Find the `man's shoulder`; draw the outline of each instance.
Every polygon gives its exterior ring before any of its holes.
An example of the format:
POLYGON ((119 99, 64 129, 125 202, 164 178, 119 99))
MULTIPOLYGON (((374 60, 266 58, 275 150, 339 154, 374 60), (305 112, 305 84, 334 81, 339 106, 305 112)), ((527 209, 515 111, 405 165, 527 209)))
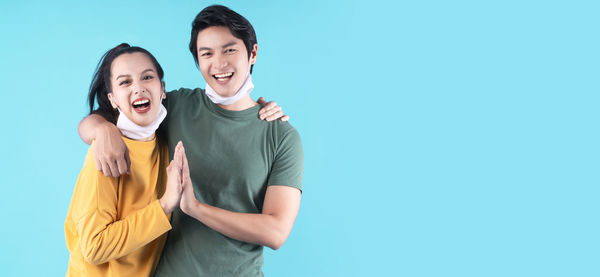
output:
POLYGON ((166 98, 163 103, 169 112, 171 112, 175 109, 180 109, 189 106, 197 107, 196 103, 203 102, 202 99, 204 96, 204 89, 198 88, 191 89, 189 88, 181 88, 179 89, 170 91, 166 93, 166 98))
POLYGON ((205 90, 204 89, 198 88, 190 89, 192 88, 180 88, 178 89, 169 91, 166 94, 167 99, 182 97, 187 97, 201 93, 205 90))
POLYGON ((278 119, 268 123, 271 130, 271 133, 274 137, 276 142, 281 143, 288 140, 296 140, 300 141, 300 137, 299 133, 295 127, 291 123, 287 122, 283 122, 278 119))

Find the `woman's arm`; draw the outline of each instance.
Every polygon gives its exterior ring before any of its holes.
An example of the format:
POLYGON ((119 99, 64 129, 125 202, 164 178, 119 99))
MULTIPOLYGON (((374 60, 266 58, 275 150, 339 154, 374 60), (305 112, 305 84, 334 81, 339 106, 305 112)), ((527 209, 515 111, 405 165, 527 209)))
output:
POLYGON ((73 210, 77 219, 75 223, 81 246, 82 255, 89 264, 101 264, 124 256, 149 243, 172 228, 168 216, 179 204, 181 196, 180 166, 181 161, 170 162, 167 172, 167 182, 165 192, 161 199, 153 201, 146 206, 118 220, 117 204, 120 197, 127 197, 123 195, 118 195, 118 179, 104 176, 90 166, 91 158, 88 158, 78 183, 78 189, 74 195, 74 205, 73 210))
POLYGON ((262 106, 264 107, 259 110, 259 117, 261 120, 272 121, 278 119, 279 119, 283 122, 284 122, 288 121, 290 117, 287 115, 283 115, 283 112, 281 107, 277 105, 277 103, 273 101, 269 102, 265 102, 267 101, 262 97, 261 97, 256 101, 262 106))
MULTIPOLYGON (((163 234, 171 229, 168 217, 163 210, 157 199, 147 206, 119 220, 115 220, 116 213, 112 214, 102 210, 95 211, 84 217, 76 223, 81 245, 82 255, 85 261, 95 265, 105 263, 111 260, 119 258, 128 254, 151 242, 163 234)), ((106 184, 97 184, 100 186, 111 186, 106 184)))
POLYGON ((300 190, 292 187, 280 186, 272 186, 268 187, 265 196, 262 213, 258 214, 232 212, 197 201, 194 195, 193 188, 189 173, 189 168, 183 147, 179 145, 175 151, 181 151, 183 155, 183 167, 182 171, 183 179, 183 193, 180 206, 183 212, 195 218, 216 231, 233 239, 266 246, 276 250, 281 247, 289 235, 292 228, 299 209, 301 196, 300 190))

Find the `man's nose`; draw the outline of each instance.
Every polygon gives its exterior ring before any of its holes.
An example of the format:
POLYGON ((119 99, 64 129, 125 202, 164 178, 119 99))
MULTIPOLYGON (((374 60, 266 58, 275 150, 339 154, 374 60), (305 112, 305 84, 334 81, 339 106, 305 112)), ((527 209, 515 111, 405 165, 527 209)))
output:
POLYGON ((226 67, 227 65, 228 67, 228 62, 225 56, 223 55, 219 55, 217 58, 217 68, 221 69, 226 67))

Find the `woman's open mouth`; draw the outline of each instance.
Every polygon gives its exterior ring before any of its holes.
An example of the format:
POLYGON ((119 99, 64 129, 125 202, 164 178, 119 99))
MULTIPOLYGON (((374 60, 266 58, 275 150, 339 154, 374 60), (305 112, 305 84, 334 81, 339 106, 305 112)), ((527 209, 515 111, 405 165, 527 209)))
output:
POLYGON ((137 98, 132 104, 133 110, 138 113, 145 113, 149 111, 151 107, 150 99, 146 98, 137 98))

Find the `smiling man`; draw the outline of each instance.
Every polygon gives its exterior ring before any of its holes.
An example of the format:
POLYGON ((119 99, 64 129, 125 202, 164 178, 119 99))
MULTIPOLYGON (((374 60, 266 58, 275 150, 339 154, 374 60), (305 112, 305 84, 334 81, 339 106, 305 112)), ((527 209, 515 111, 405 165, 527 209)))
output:
MULTIPOLYGON (((206 8, 199 13, 193 22, 189 48, 206 82, 206 89, 181 89, 168 93, 165 102, 168 112, 159 132, 159 137, 167 140, 171 158, 178 142, 182 140, 189 165, 189 174, 192 185, 184 190, 179 210, 173 211, 170 230, 155 276, 263 276, 263 246, 280 249, 290 233, 299 209, 301 196, 303 168, 303 152, 299 134, 289 123, 277 120, 269 122, 259 119, 259 106, 250 96, 250 92, 254 87, 251 76, 252 69, 257 57, 257 41, 253 27, 243 16, 223 6, 215 5, 206 8)), ((82 122, 80 128, 81 138, 116 137, 110 126, 82 122)), ((118 149, 119 140, 106 139, 107 143, 97 147, 106 152, 117 152, 121 158, 125 150, 118 149)), ((111 159, 100 163, 112 163, 111 159)))
POLYGON ((167 101, 168 111, 165 133, 170 146, 181 140, 186 148, 195 198, 191 203, 182 200, 181 211, 173 212, 172 228, 156 272, 156 276, 262 276, 263 245, 274 249, 280 248, 289 235, 299 209, 303 166, 302 146, 298 132, 288 123, 279 121, 267 122, 257 118, 258 107, 248 94, 253 88, 251 72, 257 57, 257 42, 253 27, 244 17, 223 6, 210 6, 201 11, 193 21, 190 45, 190 49, 207 84, 205 90, 182 89, 169 95, 167 101))

